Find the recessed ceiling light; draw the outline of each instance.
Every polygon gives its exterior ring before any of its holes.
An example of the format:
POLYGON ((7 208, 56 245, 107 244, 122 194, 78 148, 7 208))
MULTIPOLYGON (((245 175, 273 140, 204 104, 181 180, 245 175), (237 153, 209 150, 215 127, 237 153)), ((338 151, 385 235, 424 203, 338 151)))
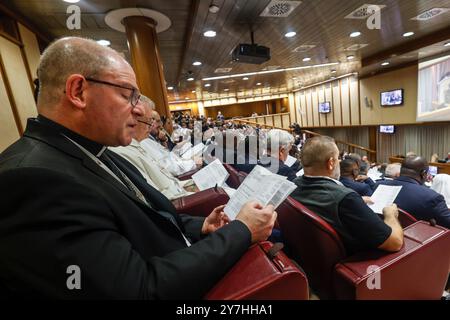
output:
POLYGON ((450 42, 448 42, 443 45, 446 47, 450 46, 450 42))
POLYGON ((209 31, 204 32, 204 36, 207 37, 214 37, 216 36, 216 32, 212 30, 207 30, 209 31))
POLYGON ((243 80, 248 80, 249 78, 248 77, 244 77, 244 78, 241 79, 243 80))
POLYGON ((361 34, 361 32, 357 31, 353 32, 350 34, 350 37, 354 38, 360 36, 361 34))
POLYGON ((353 55, 349 55, 348 57, 347 55, 347 60, 353 60, 355 57, 353 55))
POLYGON ((195 66, 199 66, 203 64, 199 61, 197 61, 193 62, 194 67, 195 66))
POLYGON ((189 77, 188 79, 187 77, 187 81, 192 81, 195 79, 193 77, 189 77))
POLYGON ((296 32, 292 31, 293 32, 289 32, 285 34, 285 37, 290 38, 295 36, 296 34, 296 32))
POLYGON ((189 97, 185 97, 185 100, 189 100, 189 97))
POLYGON ((109 46, 111 44, 110 41, 102 39, 103 40, 98 40, 97 43, 103 46, 109 46))
POLYGON ((194 90, 190 91, 193 93, 196 93, 196 91, 194 90))
POLYGON ((307 62, 311 60, 311 58, 307 57, 303 59, 303 62, 307 62))
POLYGON ((386 66, 390 64, 389 62, 385 62, 381 63, 382 66, 386 66))
POLYGON ((259 86, 263 83, 257 82, 259 83, 256 83, 257 86, 259 86))
POLYGON ((212 85, 208 83, 203 86, 207 87, 210 87, 212 85))
POLYGON ((335 79, 337 78, 333 76, 331 77, 329 78, 331 79, 335 79))
POLYGON ((414 35, 414 32, 407 32, 403 34, 403 37, 409 37, 414 35))
POLYGON ((210 5, 209 8, 209 12, 213 13, 217 13, 220 9, 220 7, 216 5, 210 5))
POLYGON ((229 91, 229 89, 227 88, 225 89, 223 90, 225 91, 229 91))
POLYGON ((333 69, 334 70, 331 70, 332 75, 333 74, 337 72, 337 71, 333 69))
POLYGON ((64 2, 71 3, 76 3, 80 1, 81 0, 63 0, 64 2))
POLYGON ((173 90, 175 88, 172 86, 167 87, 168 90, 173 90))

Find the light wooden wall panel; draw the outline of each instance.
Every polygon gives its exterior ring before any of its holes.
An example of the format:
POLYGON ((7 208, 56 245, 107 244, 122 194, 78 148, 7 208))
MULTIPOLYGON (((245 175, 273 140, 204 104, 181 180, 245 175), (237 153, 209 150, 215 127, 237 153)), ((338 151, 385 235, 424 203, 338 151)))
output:
POLYGON ((307 126, 310 127, 314 126, 313 118, 312 101, 312 97, 311 90, 307 90, 305 93, 305 101, 307 117, 307 126))
POLYGON ((341 87, 342 107, 343 125, 350 125, 350 109, 349 88, 349 83, 348 79, 341 79, 340 82, 341 87))
POLYGON ((318 97, 317 93, 318 87, 312 89, 311 98, 312 96, 312 103, 313 121, 313 125, 316 126, 320 126, 318 108, 318 97))
POLYGON ((2 37, 0 37, 0 54, 5 68, 5 72, 12 90, 13 97, 21 123, 24 129, 26 126, 27 118, 36 116, 38 114, 32 92, 31 84, 30 83, 24 61, 23 62, 21 51, 17 45, 2 37))
POLYGON ((342 113, 340 89, 339 82, 337 81, 332 83, 332 87, 333 103, 332 108, 333 106, 333 112, 332 110, 334 121, 334 125, 338 126, 342 125, 342 113))
POLYGON ((334 125, 334 120, 333 116, 334 104, 332 100, 332 97, 331 84, 325 84, 325 94, 324 101, 326 101, 330 102, 332 112, 325 115, 326 119, 326 124, 327 126, 331 126, 334 125))
POLYGON ((12 107, 9 100, 3 78, 0 71, 0 153, 7 147, 21 136, 16 124, 12 110, 12 107))
POLYGON ((20 35, 24 46, 25 55, 28 63, 29 69, 31 75, 33 80, 37 78, 36 72, 39 64, 40 54, 39 46, 38 41, 35 34, 23 25, 18 23, 20 35))
MULTIPOLYGON (((317 87, 318 97, 318 102, 316 107, 318 110, 318 104, 321 102, 325 102, 325 87, 324 85, 317 87)), ((326 126, 327 119, 326 118, 327 114, 319 114, 320 127, 321 126, 326 126)))
POLYGON ((300 93, 299 93, 301 105, 301 109, 300 109, 302 120, 302 127, 306 127, 308 124, 307 112, 306 103, 306 96, 303 91, 300 93))
POLYGON ((288 129, 291 124, 291 123, 295 122, 292 117, 291 115, 291 119, 288 114, 284 114, 283 116, 282 114, 282 121, 283 125, 282 127, 286 129, 288 129))
POLYGON ((360 109, 359 88, 359 83, 357 78, 351 78, 350 81, 350 95, 351 117, 351 124, 354 125, 360 125, 360 109))

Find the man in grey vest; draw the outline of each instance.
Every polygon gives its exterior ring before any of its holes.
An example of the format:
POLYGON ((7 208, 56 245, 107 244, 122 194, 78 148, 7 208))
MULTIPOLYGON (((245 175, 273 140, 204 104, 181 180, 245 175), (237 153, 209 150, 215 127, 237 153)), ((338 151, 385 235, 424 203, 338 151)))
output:
POLYGON ((344 187, 340 181, 339 151, 333 139, 326 136, 317 136, 306 141, 302 151, 302 163, 304 167, 304 175, 294 180, 298 187, 291 195, 295 199, 326 220, 338 233, 341 237, 348 254, 371 248, 377 248, 388 251, 399 251, 403 244, 403 231, 398 221, 398 211, 395 204, 383 209, 384 221, 366 205, 361 196, 351 189, 344 187))

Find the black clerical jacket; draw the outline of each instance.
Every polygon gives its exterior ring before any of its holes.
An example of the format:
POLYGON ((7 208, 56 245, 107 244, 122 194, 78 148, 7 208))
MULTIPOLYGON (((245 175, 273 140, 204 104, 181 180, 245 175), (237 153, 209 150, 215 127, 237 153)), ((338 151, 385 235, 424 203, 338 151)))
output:
POLYGON ((123 185, 103 169, 60 132, 35 119, 29 119, 25 135, 0 155, 0 295, 34 298, 115 299, 197 299, 202 297, 229 269, 249 247, 252 238, 248 228, 237 220, 202 239, 200 234, 203 218, 177 215, 173 206, 162 194, 148 185, 136 169, 124 159, 112 152, 105 151, 144 194, 150 205, 145 204, 123 185), (188 248, 180 230, 194 243, 188 248))

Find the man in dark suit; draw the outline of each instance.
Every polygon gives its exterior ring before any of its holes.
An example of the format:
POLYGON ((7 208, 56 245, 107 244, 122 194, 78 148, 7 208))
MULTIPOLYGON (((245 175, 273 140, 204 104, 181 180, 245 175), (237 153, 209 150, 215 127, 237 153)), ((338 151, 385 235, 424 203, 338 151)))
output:
POLYGON ((427 220, 434 219, 439 225, 450 228, 450 210, 447 206, 444 197, 440 194, 429 188, 424 186, 428 173, 428 162, 424 158, 417 156, 411 156, 404 159, 400 172, 400 177, 393 180, 386 180, 378 182, 377 185, 384 185, 403 186, 395 201, 398 206, 411 214, 420 220, 427 220))
POLYGON ((0 296, 83 299, 101 298, 142 299, 200 299, 217 282, 246 251, 252 243, 266 239, 270 235, 276 216, 272 206, 263 208, 256 203, 247 203, 231 223, 218 206, 206 219, 177 214, 173 206, 163 195, 148 185, 136 169, 123 158, 107 150, 107 146, 124 146, 130 144, 139 117, 143 115, 135 75, 130 65, 114 50, 100 46, 93 41, 79 38, 63 38, 48 47, 42 56, 38 71, 40 86, 37 119, 29 119, 24 136, 0 154, 0 296))

